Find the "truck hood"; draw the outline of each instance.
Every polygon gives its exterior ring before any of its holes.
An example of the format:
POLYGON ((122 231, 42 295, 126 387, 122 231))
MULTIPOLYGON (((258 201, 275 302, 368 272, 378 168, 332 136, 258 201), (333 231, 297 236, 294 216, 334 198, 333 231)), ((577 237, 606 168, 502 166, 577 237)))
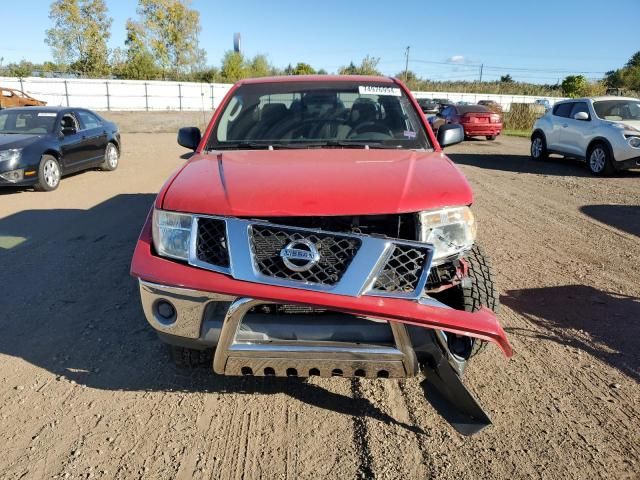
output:
POLYGON ((454 164, 442 152, 422 152, 407 150, 389 150, 320 149, 316 150, 249 150, 214 152, 195 154, 167 186, 161 205, 163 209, 193 213, 246 217, 293 216, 326 216, 406 213, 446 206, 467 205, 472 203, 472 192, 465 178, 454 164))
POLYGON ((611 121, 612 123, 617 124, 621 124, 629 126, 636 130, 640 131, 640 121, 636 120, 622 120, 618 121, 611 121))

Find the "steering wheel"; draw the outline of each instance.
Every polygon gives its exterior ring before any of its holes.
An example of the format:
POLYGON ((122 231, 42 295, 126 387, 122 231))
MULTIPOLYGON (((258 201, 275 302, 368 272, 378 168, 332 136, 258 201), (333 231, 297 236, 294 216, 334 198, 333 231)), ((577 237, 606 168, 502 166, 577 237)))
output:
POLYGON ((387 127, 378 123, 373 121, 369 121, 356 126, 351 130, 347 136, 347 138, 351 138, 365 133, 379 133, 387 135, 391 138, 393 137, 392 131, 387 127))

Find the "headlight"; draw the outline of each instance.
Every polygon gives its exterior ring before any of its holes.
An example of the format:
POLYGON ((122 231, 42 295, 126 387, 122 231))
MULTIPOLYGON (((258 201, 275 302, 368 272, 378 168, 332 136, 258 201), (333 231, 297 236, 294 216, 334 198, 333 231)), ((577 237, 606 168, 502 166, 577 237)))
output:
POLYGON ((629 138, 629 145, 634 148, 640 148, 640 137, 636 136, 633 136, 629 138))
POLYGON ((188 260, 191 235, 192 215, 166 211, 156 209, 153 213, 153 241, 156 251, 159 255, 184 260, 188 260))
POLYGON ((18 162, 21 156, 22 149, 9 149, 5 150, 0 150, 0 162, 8 161, 9 162, 6 168, 13 168, 18 162))
POLYGON ((472 211, 468 206, 425 211, 419 213, 421 230, 420 235, 421 241, 432 243, 435 248, 433 260, 438 261, 456 255, 472 248, 475 240, 477 228, 472 211))

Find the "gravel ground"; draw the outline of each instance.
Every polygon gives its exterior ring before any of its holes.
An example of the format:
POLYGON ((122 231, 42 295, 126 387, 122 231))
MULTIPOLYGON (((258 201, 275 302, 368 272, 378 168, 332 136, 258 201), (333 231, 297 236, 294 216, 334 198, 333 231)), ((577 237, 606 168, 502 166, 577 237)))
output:
POLYGON ((144 320, 134 281, 127 274, 138 231, 163 180, 182 162, 174 134, 126 134, 121 166, 115 173, 92 171, 65 178, 57 192, 46 194, 18 190, 0 191, 0 446, 0 477, 4 479, 76 478, 159 479, 348 478, 405 479, 444 478, 637 478, 640 470, 640 241, 640 171, 628 172, 609 179, 592 178, 578 162, 558 159, 539 164, 529 160, 527 139, 503 137, 494 142, 472 140, 447 151, 474 185, 480 240, 496 267, 503 307, 500 316, 517 354, 507 362, 494 347, 468 367, 467 381, 495 423, 475 437, 461 437, 426 403, 419 378, 400 383, 382 380, 316 379, 305 381, 222 378, 205 369, 193 371, 176 369, 144 320))

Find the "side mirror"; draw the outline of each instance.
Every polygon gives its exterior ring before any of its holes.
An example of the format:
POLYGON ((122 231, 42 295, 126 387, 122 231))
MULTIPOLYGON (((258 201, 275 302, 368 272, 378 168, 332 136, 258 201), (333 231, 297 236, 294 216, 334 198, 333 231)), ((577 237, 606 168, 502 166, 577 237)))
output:
POLYGON ((584 112, 579 112, 575 114, 573 118, 576 120, 584 121, 588 121, 589 120, 589 116, 588 113, 584 112))
POLYGON ((462 126, 457 124, 446 124, 439 127, 437 134, 437 138, 438 142, 442 148, 462 142, 464 139, 464 130, 462 126))
POLYGON ((64 136, 73 135, 77 133, 76 129, 73 127, 66 127, 62 128, 62 135, 64 136))
POLYGON ((195 127, 184 127, 179 129, 178 134, 177 140, 178 144, 184 147, 195 151, 199 144, 201 140, 201 133, 199 128, 195 127))

